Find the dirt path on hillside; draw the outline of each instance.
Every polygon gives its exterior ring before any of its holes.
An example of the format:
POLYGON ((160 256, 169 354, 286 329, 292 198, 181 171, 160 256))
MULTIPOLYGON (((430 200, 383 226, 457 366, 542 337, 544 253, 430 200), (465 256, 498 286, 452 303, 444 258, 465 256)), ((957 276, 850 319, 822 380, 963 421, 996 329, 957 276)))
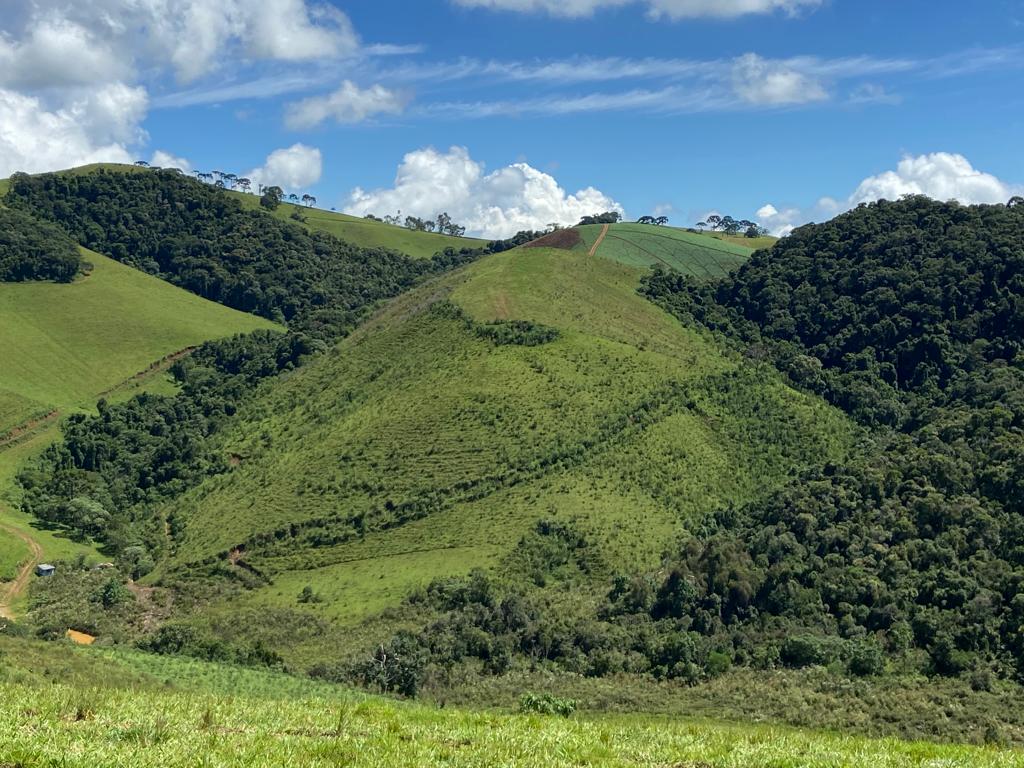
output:
MULTIPOLYGON (((0 535, 12 535, 23 541, 29 548, 31 556, 24 566, 20 569, 16 579, 5 586, 0 586, 0 618, 13 619, 12 604, 26 589, 35 567, 42 560, 43 554, 41 546, 29 535, 0 523, 0 535)), ((167 355, 152 364, 146 369, 126 379, 117 385, 99 394, 96 398, 102 398, 159 371, 168 369, 173 363, 194 351, 197 347, 191 346, 167 355)), ((60 411, 54 410, 46 415, 17 426, 0 437, 0 452, 12 447, 23 438, 35 432, 39 427, 57 420, 61 415, 60 411)))
POLYGON ((604 224, 600 233, 589 252, 589 256, 593 257, 609 232, 610 226, 609 224, 604 224))
POLYGON ((60 416, 60 412, 56 408, 45 415, 40 417, 35 418, 16 426, 4 433, 0 434, 0 452, 16 444, 42 426, 50 423, 56 420, 60 416))
POLYGON ((13 619, 12 605, 14 600, 23 593, 36 566, 42 560, 42 549, 36 541, 26 534, 5 525, 0 525, 0 531, 5 535, 13 535, 22 541, 29 547, 31 555, 29 559, 21 568, 15 580, 9 584, 0 596, 0 618, 13 619))
POLYGON ((183 349, 165 356, 159 360, 153 363, 146 369, 137 373, 125 380, 110 388, 98 394, 97 398, 102 398, 112 394, 134 383, 151 376, 156 373, 168 370, 174 363, 195 351, 198 347, 194 346, 190 346, 183 349))

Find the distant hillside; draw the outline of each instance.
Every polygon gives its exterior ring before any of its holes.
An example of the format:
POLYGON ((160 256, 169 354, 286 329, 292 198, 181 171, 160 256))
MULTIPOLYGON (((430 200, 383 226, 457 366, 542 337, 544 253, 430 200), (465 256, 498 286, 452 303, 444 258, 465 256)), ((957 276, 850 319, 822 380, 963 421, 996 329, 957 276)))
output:
POLYGON ((116 387, 163 357, 210 339, 273 326, 269 321, 222 307, 95 253, 84 251, 84 258, 93 265, 90 274, 70 284, 41 283, 0 283, 0 348, 4 353, 4 364, 0 369, 0 403, 8 402, 8 414, 0 423, 0 434, 28 416, 54 409, 91 408, 99 394, 116 387))
MULTIPOLYGON (((470 237, 455 237, 429 232, 413 230, 403 227, 317 208, 312 208, 284 202, 271 214, 282 221, 293 222, 292 215, 297 212, 302 218, 301 223, 310 230, 323 232, 363 248, 381 248, 390 249, 418 259, 428 259, 446 248, 460 249, 485 247, 489 241, 470 237)), ((232 191, 245 208, 260 209, 259 196, 232 191)))
POLYGON ((15 175, 10 181, 4 204, 60 226, 78 243, 211 300, 331 339, 350 330, 375 302, 394 296, 425 278, 474 257, 477 253, 442 253, 437 258, 415 259, 398 251, 379 248, 368 250, 255 209, 252 196, 236 195, 171 171, 102 165, 58 174, 15 175))
MULTIPOLYGON (((0 536, 10 537, 0 549, 0 580, 13 576, 18 565, 32 556, 29 541, 41 546, 40 557, 57 558, 92 550, 46 531, 35 529, 27 516, 14 510, 13 479, 20 466, 59 436, 57 429, 61 419, 75 412, 92 410, 98 398, 123 399, 143 390, 170 391, 164 359, 207 340, 274 326, 269 321, 222 307, 95 253, 82 250, 83 259, 91 265, 90 273, 71 283, 30 282, 0 283, 0 529, 0 536)), ((0 614, 7 610, 6 587, 0 583, 0 614)))
POLYGON ((610 225, 602 238, 603 225, 587 225, 576 228, 580 232, 581 243, 578 247, 599 256, 631 266, 644 268, 658 266, 703 279, 718 279, 747 260, 753 249, 715 238, 709 235, 691 233, 678 229, 644 224, 621 223, 610 225))

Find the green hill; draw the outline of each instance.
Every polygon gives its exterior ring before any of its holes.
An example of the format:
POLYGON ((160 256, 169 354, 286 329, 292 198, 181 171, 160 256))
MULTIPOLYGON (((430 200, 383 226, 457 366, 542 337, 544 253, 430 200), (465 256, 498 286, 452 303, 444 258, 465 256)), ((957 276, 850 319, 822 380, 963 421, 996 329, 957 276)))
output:
POLYGON ((91 407, 99 394, 112 390, 166 356, 210 339, 273 326, 271 322, 217 305, 95 253, 84 251, 84 258, 94 266, 89 275, 70 284, 34 283, 0 284, 0 348, 4 353, 4 364, 0 371, 0 434, 33 415, 91 407))
MULTIPOLYGON (((641 271, 613 261, 560 250, 526 249, 494 255, 405 295, 325 356, 257 395, 223 439, 221 450, 234 458, 235 469, 190 491, 165 511, 179 530, 173 558, 160 570, 163 580, 184 578, 210 567, 245 568, 270 580, 265 586, 239 594, 211 613, 257 608, 263 613, 299 611, 349 627, 378 614, 434 579, 502 565, 541 520, 559 521, 579 531, 600 563, 579 594, 601 590, 608 573, 656 569, 663 551, 685 528, 722 504, 757 497, 801 465, 844 455, 854 434, 849 423, 821 403, 785 387, 779 378, 730 357, 636 293, 641 271), (323 602, 297 607, 296 596, 309 584, 323 602)), ((303 665, 324 657, 323 639, 306 647, 293 639, 274 648, 303 665)))
MULTIPOLYGON (((362 248, 388 248, 415 258, 427 259, 448 247, 456 249, 485 247, 488 241, 470 237, 453 237, 430 232, 416 231, 382 222, 347 215, 314 207, 310 208, 284 202, 270 214, 286 223, 298 223, 292 216, 296 211, 301 214, 303 225, 309 230, 323 232, 362 248)), ((103 171, 115 173, 151 174, 153 169, 129 165, 102 163, 83 166, 61 172, 63 174, 88 175, 103 171)), ((259 196, 236 191, 227 191, 228 196, 236 200, 246 209, 264 211, 259 202, 259 196)), ((9 180, 0 180, 0 197, 7 193, 9 180)))
POLYGON ((0 549, 0 578, 9 577, 30 554, 26 538, 40 545, 44 557, 59 558, 90 549, 31 526, 29 518, 4 503, 19 465, 58 436, 56 428, 62 417, 74 412, 92 409, 98 397, 124 398, 139 391, 171 391, 161 362, 169 356, 210 339, 273 326, 270 322, 217 305, 85 249, 82 257, 93 266, 89 274, 68 285, 44 282, 0 283, 0 462, 0 525, 21 532, 22 539, 8 538, 0 549))
POLYGON ((680 229, 643 224, 621 223, 610 225, 605 234, 603 225, 586 225, 574 228, 579 231, 581 242, 575 247, 630 266, 643 268, 659 266, 699 278, 714 279, 723 276, 743 263, 753 252, 753 248, 716 238, 711 235, 691 233, 680 229))

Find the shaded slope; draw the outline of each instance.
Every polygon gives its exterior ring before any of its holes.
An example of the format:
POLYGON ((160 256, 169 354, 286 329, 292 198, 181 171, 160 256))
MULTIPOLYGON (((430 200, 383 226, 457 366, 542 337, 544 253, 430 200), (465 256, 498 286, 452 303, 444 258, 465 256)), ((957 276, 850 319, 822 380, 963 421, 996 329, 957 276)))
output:
POLYGON ((347 622, 397 601, 412 587, 436 576, 494 564, 542 517, 572 520, 591 537, 607 562, 626 570, 654 567, 680 526, 721 504, 757 495, 798 465, 843 452, 851 436, 848 424, 823 405, 730 358, 635 293, 640 273, 616 262, 575 253, 535 249, 495 255, 403 297, 328 355, 265 391, 244 413, 222 448, 240 458, 234 471, 187 494, 169 510, 181 532, 170 571, 198 562, 239 562, 279 581, 248 597, 249 602, 294 604, 294 584, 322 584, 329 598, 324 612, 347 622), (558 339, 539 346, 496 345, 477 332, 480 322, 521 319, 559 330, 558 339))

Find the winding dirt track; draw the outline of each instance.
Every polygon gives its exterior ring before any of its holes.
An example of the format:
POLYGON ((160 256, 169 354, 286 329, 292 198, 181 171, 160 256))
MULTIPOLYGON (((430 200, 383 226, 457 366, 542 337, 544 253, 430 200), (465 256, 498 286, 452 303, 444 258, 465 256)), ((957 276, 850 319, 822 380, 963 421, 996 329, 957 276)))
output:
MULTIPOLYGON (((35 567, 42 561, 43 553, 39 544, 27 534, 0 523, 0 535, 9 535, 17 537, 28 546, 31 556, 21 568, 15 580, 5 585, 0 584, 0 618, 14 619, 12 604, 26 589, 35 567)), ((97 396, 101 398, 115 392, 126 385, 168 368, 176 361, 194 351, 196 347, 192 346, 167 355, 152 364, 147 368, 97 396)), ((60 417, 60 411, 54 410, 48 414, 20 425, 0 436, 0 451, 7 449, 42 425, 50 423, 60 417)))
POLYGON ((31 554, 30 558, 21 568, 15 580, 8 585, 0 595, 0 618, 10 619, 14 618, 11 608, 12 603, 25 589, 36 565, 42 560, 42 549, 36 541, 26 534, 5 525, 0 525, 0 531, 5 535, 12 535, 23 541, 29 547, 31 554))
POLYGON ((593 257, 608 234, 610 226, 609 224, 604 224, 600 233, 589 252, 589 256, 593 257))

